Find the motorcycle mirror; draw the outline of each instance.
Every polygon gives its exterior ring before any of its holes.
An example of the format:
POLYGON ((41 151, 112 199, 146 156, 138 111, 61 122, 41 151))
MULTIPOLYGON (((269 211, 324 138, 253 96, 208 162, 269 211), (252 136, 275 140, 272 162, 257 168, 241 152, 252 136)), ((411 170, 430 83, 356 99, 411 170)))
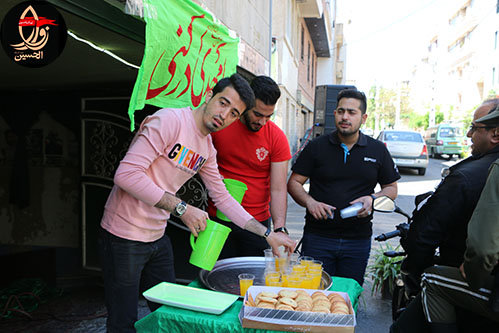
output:
POLYGON ((393 212, 394 212, 396 208, 395 203, 392 199, 386 196, 382 196, 375 198, 373 201, 373 208, 375 211, 388 213, 393 212))
POLYGON ((441 178, 443 179, 450 174, 450 168, 446 167, 447 168, 442 168, 441 171, 441 178))

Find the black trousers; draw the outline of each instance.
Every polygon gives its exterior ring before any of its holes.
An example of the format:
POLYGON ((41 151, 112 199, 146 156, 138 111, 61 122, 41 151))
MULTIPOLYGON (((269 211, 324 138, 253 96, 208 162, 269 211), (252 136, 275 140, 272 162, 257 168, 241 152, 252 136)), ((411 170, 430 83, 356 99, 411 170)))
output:
MULTIPOLYGON (((243 229, 231 222, 227 222, 212 216, 211 215, 210 219, 231 228, 231 232, 229 234, 225 244, 219 257, 219 259, 248 256, 264 256, 264 250, 270 247, 265 239, 253 233, 243 229)), ((266 227, 268 227, 270 223, 270 218, 261 222, 266 227)))

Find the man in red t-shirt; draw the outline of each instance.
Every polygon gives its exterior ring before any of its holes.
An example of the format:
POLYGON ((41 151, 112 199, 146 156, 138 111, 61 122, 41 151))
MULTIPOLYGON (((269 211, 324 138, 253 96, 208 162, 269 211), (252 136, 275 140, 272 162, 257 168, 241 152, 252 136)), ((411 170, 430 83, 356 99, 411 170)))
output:
MULTIPOLYGON (((242 200, 242 206, 256 219, 268 227, 272 221, 276 232, 287 232, 285 225, 287 206, 287 183, 288 161, 291 157, 289 145, 285 134, 277 125, 270 120, 274 112, 275 105, 280 96, 280 88, 269 76, 258 76, 250 83, 255 95, 255 107, 243 113, 240 119, 221 131, 212 133, 212 139, 217 152, 217 161, 220 173, 225 179, 236 179, 246 184, 248 188, 242 200)), ((224 258, 244 256, 263 256, 263 250, 269 247, 265 241, 230 222, 226 222, 216 218, 216 208, 210 200, 208 211, 210 218, 230 227, 232 231, 229 235, 223 250, 219 258, 224 258)))

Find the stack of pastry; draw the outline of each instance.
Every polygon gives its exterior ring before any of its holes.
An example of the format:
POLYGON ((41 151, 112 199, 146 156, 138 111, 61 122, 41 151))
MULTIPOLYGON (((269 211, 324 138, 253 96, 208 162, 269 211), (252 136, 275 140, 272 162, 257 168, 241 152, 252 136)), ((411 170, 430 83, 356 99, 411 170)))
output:
POLYGON ((282 289, 277 294, 273 292, 265 291, 260 292, 253 301, 251 294, 248 294, 248 303, 247 305, 256 307, 292 311, 314 312, 343 314, 349 314, 349 308, 346 302, 340 294, 332 293, 328 295, 320 291, 317 291, 310 295, 305 290, 296 290, 282 289))
POLYGON ((349 308, 346 302, 340 294, 332 293, 327 296, 327 297, 330 302, 331 305, 330 310, 331 313, 340 314, 349 314, 349 308))

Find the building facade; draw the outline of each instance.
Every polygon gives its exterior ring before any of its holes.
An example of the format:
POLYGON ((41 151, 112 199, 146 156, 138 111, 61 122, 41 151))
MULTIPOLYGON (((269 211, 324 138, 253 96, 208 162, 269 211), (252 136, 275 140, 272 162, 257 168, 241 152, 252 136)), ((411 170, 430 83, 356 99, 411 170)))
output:
POLYGON ((487 98, 499 95, 499 52, 498 48, 499 14, 499 0, 464 0, 460 1, 447 1, 446 12, 442 15, 439 27, 432 38, 428 42, 427 54, 415 68, 411 82, 411 89, 414 93, 413 99, 426 102, 419 102, 415 108, 430 111, 430 124, 434 124, 434 115, 436 111, 442 111, 446 121, 455 120, 460 121, 469 116, 470 111, 487 98))

